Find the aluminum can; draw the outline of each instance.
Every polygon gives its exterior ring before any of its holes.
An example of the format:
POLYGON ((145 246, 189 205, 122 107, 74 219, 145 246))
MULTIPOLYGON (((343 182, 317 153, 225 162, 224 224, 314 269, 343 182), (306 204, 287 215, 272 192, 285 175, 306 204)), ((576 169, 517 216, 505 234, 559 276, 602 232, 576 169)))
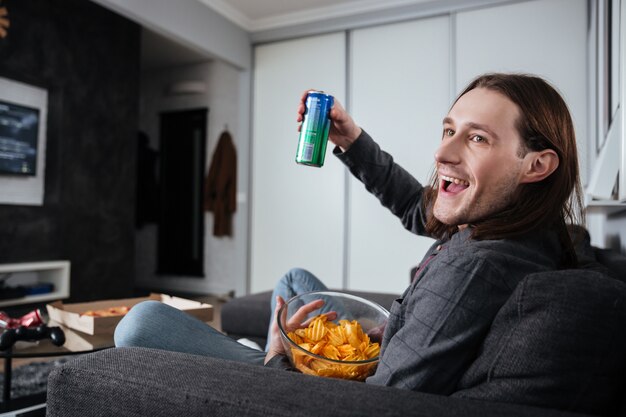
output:
POLYGON ((36 310, 30 312, 18 319, 10 317, 9 315, 4 312, 0 311, 0 328, 7 328, 5 329, 17 328, 21 326, 28 327, 36 327, 40 325, 45 323, 40 310, 36 308, 36 310))
POLYGON ((306 98, 304 119, 302 123, 296 155, 296 163, 316 167, 323 167, 330 127, 330 121, 329 114, 334 102, 333 96, 324 93, 320 91, 310 91, 306 98))
POLYGON ((42 320, 42 315, 39 309, 30 312, 23 316, 19 320, 19 325, 26 327, 36 327, 44 323, 43 318, 42 320))
POLYGON ((0 311, 0 328, 11 328, 9 327, 12 323, 12 321, 13 319, 4 312, 2 311, 0 311))

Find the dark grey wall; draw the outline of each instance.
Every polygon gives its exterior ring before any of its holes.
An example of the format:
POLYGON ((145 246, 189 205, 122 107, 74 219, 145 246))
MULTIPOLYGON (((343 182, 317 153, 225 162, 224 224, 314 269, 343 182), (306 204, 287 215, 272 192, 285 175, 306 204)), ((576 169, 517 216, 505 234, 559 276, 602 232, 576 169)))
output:
POLYGON ((44 205, 39 207, 0 205, 0 263, 67 259, 71 261, 71 299, 77 301, 132 295, 134 264, 134 202, 136 139, 138 120, 140 26, 87 0, 6 0, 2 3, 8 8, 11 25, 8 37, 0 41, 0 76, 48 88, 49 99, 44 205))

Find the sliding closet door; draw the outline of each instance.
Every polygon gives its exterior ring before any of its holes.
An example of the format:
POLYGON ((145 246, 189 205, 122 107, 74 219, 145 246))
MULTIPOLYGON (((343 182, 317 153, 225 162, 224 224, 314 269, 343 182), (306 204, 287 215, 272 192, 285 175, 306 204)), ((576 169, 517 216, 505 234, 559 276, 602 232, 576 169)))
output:
POLYGON ((481 73, 497 71, 533 73, 544 77, 556 86, 563 95, 571 111, 576 131, 582 178, 586 179, 587 165, 587 139, 590 132, 587 121, 588 112, 587 79, 587 0, 537 0, 458 13, 457 18, 456 40, 457 50, 456 68, 457 76, 457 90, 461 89, 472 79, 481 73))
POLYGON ((252 161, 251 276, 251 292, 270 289, 289 268, 298 267, 309 269, 332 287, 342 287, 344 229, 343 224, 345 203, 344 168, 331 154, 332 146, 328 146, 325 164, 321 169, 298 165, 294 162, 298 138, 296 112, 301 93, 308 88, 323 89, 344 102, 345 82, 345 33, 339 33, 256 46, 255 55, 252 161))
MULTIPOLYGON (((449 17, 439 17, 353 31, 351 38, 350 87, 352 113, 359 124, 387 151, 393 155, 396 161, 423 183, 427 184, 433 165, 435 151, 441 139, 441 124, 450 103, 449 17)), ((359 181, 351 178, 349 185, 348 272, 348 287, 352 289, 393 292, 400 293, 408 286, 410 269, 418 263, 433 240, 414 235, 405 230, 398 219, 379 204, 378 200, 367 192, 359 181)))

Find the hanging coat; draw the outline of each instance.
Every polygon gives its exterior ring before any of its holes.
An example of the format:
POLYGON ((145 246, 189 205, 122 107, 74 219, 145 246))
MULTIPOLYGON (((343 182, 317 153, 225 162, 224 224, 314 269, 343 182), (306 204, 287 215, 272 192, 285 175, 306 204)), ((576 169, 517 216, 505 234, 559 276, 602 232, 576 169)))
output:
POLYGON ((207 177, 205 182, 204 203, 204 209, 214 213, 214 223, 213 232, 214 236, 232 236, 232 217, 236 209, 237 160, 236 159, 236 151, 229 131, 224 131, 220 136, 219 140, 214 152, 207 177))

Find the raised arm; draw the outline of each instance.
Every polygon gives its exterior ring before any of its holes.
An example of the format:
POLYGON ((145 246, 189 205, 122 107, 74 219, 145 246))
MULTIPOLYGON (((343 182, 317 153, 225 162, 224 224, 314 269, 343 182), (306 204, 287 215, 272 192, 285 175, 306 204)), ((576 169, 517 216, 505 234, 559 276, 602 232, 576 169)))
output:
MULTIPOLYGON (((333 152, 349 169, 351 173, 363 183, 368 191, 378 198, 382 205, 386 207, 399 218, 406 229, 416 234, 425 235, 424 223, 426 218, 423 200, 424 188, 414 177, 399 165, 395 163, 392 156, 381 149, 364 130, 360 128, 345 110, 339 101, 335 99, 333 108, 330 113, 331 125, 329 140, 337 146, 333 152)), ((297 118, 299 124, 303 119, 307 90, 301 96, 297 118)))

